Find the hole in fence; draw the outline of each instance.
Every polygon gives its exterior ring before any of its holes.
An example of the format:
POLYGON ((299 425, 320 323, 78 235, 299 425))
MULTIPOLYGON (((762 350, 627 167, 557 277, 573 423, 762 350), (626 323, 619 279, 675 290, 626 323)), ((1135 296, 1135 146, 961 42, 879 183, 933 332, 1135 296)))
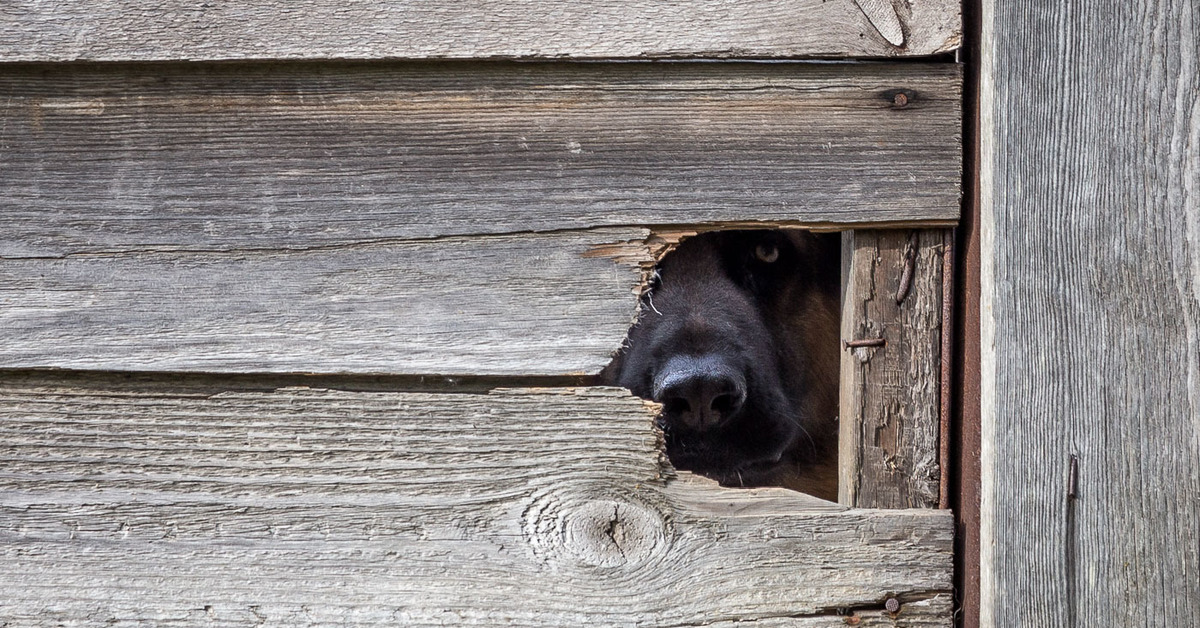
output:
POLYGON ((658 423, 665 433, 667 453, 674 467, 702 474, 729 486, 783 486, 832 500, 837 498, 837 410, 839 355, 840 234, 818 234, 800 230, 740 230, 709 232, 686 239, 660 261, 642 299, 639 318, 618 355, 602 374, 605 383, 627 387, 636 395, 664 404, 658 423))

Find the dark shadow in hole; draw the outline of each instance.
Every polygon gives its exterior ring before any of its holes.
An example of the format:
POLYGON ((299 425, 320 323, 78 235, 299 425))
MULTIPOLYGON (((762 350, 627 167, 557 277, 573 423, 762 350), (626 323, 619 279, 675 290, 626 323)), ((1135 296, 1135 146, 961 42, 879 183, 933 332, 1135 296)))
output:
POLYGON ((818 234, 800 230, 739 230, 708 232, 687 239, 661 260, 641 303, 639 318, 620 352, 600 376, 604 383, 626 387, 639 396, 664 404, 658 425, 664 430, 668 456, 675 467, 708 476, 727 486, 784 486, 830 500, 837 499, 837 420, 839 353, 840 234, 818 234))

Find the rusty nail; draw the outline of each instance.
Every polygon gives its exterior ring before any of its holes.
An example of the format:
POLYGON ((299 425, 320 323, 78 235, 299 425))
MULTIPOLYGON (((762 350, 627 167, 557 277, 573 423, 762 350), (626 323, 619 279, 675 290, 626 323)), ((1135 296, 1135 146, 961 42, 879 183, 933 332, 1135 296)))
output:
POLYGON ((1076 455, 1072 454, 1069 458, 1068 498, 1073 500, 1078 498, 1078 459, 1076 455))
POLYGON ((892 597, 887 599, 885 603, 885 609, 890 613, 897 613, 900 609, 900 601, 896 598, 892 597))
POLYGON ((887 343, 884 338, 872 338, 870 339, 859 339, 847 341, 843 341, 844 348, 874 347, 883 346, 887 343))
POLYGON ((905 253, 904 266, 895 298, 896 305, 901 304, 907 297, 911 289, 912 280, 914 275, 918 244, 918 235, 914 231, 910 236, 908 246, 905 253))
POLYGON ((908 102, 908 96, 903 92, 897 92, 893 98, 893 102, 896 107, 903 107, 907 106, 908 102))

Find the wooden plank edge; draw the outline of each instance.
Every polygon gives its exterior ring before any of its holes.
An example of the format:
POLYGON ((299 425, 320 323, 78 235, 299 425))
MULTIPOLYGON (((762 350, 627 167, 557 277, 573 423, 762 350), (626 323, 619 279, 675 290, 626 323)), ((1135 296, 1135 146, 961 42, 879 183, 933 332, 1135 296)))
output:
MULTIPOLYGON (((184 245, 123 246, 74 249, 66 253, 47 255, 7 255, 0 253, 0 260, 61 260, 76 256, 138 254, 277 253, 295 253, 365 246, 403 245, 443 240, 532 236, 640 229, 648 230, 650 234, 645 243, 653 253, 653 259, 657 261, 687 237, 711 231, 797 229, 821 233, 830 233, 866 229, 890 230, 955 228, 960 219, 924 219, 920 220, 838 221, 775 220, 757 220, 679 223, 609 224, 581 228, 537 229, 492 232, 486 231, 429 236, 348 239, 344 241, 324 241, 318 244, 291 247, 283 246, 258 247, 248 246, 206 246, 184 245)), ((641 265, 646 263, 645 259, 631 257, 627 249, 611 249, 613 259, 641 265)), ((596 247, 594 256, 604 256, 605 247, 596 247)))
POLYGON ((218 5, 198 8, 174 1, 133 9, 129 2, 101 3, 83 12, 66 1, 26 3, 9 12, 16 23, 0 41, 0 60, 146 59, 343 58, 558 58, 593 59, 768 58, 909 58, 941 53, 961 46, 963 29, 960 4, 947 0, 933 0, 912 5, 880 0, 829 3, 819 0, 761 2, 750 8, 724 2, 624 2, 610 8, 594 1, 551 10, 532 2, 504 2, 458 6, 452 2, 426 2, 416 6, 343 6, 326 0, 299 3, 288 11, 269 1, 232 9, 218 5))

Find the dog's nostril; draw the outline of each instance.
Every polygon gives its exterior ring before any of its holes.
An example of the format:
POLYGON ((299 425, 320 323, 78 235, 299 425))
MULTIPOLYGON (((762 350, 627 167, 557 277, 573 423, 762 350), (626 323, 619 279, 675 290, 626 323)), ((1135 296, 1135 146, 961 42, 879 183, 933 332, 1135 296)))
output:
POLYGON ((730 415, 737 411, 741 406, 745 396, 734 393, 717 395, 712 401, 710 406, 713 411, 720 413, 724 416, 730 415))
POLYGON ((687 399, 675 397, 677 398, 666 398, 663 403, 664 407, 664 412, 669 415, 690 412, 691 406, 687 399))
POLYGON ((674 358, 660 373, 655 382, 655 399, 664 404, 664 415, 669 422, 691 430, 703 431, 717 427, 737 413, 744 403, 746 396, 745 379, 726 363, 718 359, 708 358, 674 358))

